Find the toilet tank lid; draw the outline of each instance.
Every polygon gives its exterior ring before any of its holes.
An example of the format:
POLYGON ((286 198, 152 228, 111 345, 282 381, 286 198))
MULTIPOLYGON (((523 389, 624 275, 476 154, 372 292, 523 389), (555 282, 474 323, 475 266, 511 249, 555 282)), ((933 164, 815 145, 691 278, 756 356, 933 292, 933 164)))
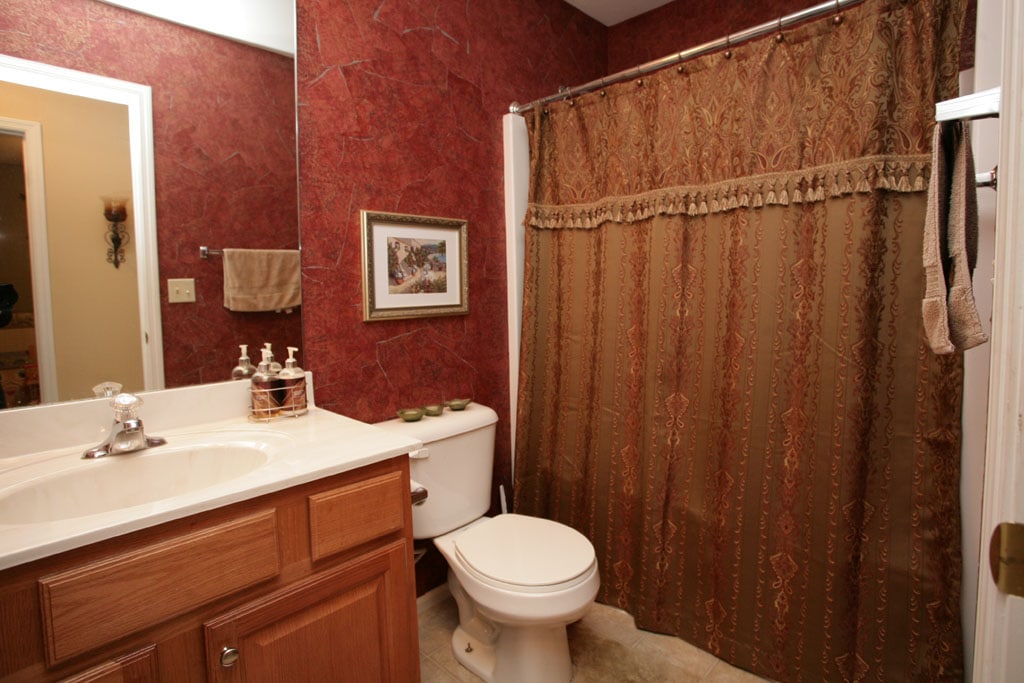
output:
POLYGON ((415 422, 406 422, 397 418, 382 422, 375 423, 375 426, 418 439, 425 444, 451 437, 495 424, 498 419, 496 412, 487 406, 471 402, 463 411, 456 411, 446 408, 440 416, 425 416, 415 422))

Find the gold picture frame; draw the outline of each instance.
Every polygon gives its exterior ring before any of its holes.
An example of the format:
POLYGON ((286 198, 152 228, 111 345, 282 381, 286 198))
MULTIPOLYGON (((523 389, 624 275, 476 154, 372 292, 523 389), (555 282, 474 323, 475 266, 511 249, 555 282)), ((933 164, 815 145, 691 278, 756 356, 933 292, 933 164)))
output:
POLYGON ((419 216, 361 210, 364 321, 459 315, 468 314, 468 273, 467 220, 419 216))

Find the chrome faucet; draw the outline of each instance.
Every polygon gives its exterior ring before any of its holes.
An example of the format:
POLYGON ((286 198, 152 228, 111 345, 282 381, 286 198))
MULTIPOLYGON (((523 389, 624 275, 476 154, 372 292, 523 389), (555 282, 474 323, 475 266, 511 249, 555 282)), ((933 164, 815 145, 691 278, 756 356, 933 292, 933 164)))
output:
POLYGON ((113 397, 111 403, 114 413, 114 420, 109 436, 103 443, 84 452, 82 457, 88 459, 133 452, 165 444, 166 440, 160 437, 147 437, 144 432, 142 420, 138 416, 139 407, 142 403, 141 399, 131 394, 122 393, 113 397))

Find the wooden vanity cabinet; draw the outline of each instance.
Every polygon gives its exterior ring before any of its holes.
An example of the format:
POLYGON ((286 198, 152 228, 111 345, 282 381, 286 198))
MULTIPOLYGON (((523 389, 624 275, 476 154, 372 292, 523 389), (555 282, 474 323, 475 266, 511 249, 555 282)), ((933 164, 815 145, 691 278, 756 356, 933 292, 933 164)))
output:
POLYGON ((289 489, 178 520, 0 572, 0 681, 192 681, 333 680, 404 683, 420 679, 407 458, 402 456, 289 489))

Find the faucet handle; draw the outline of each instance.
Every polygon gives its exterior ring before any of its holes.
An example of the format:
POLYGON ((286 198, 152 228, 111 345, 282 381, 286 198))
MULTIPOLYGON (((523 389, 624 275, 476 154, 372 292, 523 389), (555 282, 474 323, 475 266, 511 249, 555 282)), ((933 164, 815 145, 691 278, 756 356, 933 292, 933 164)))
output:
POLYGON ((111 381, 106 381, 96 385, 92 389, 96 397, 111 398, 120 393, 123 385, 119 383, 111 381))
POLYGON ((122 393, 115 396, 111 401, 111 405, 114 411, 114 417, 117 422, 124 422, 128 420, 133 420, 138 418, 138 411, 143 402, 141 398, 129 393, 122 393))

